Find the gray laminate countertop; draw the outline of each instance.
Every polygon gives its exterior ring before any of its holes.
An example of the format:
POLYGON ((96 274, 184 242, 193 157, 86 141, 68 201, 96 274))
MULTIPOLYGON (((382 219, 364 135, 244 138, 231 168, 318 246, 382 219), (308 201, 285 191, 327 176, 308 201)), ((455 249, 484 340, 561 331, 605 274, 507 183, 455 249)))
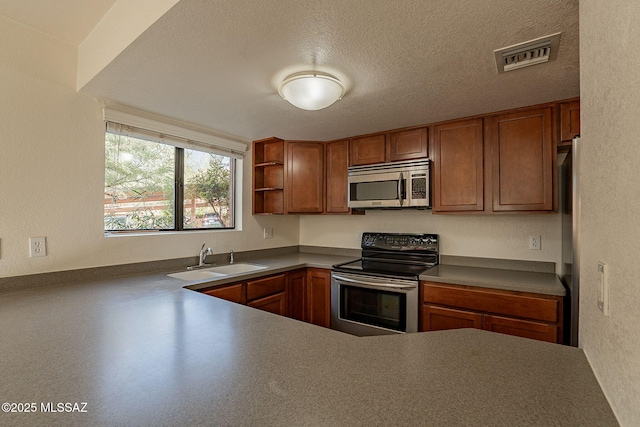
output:
MULTIPOLYGON (((477 330, 461 330, 360 338, 225 301, 183 288, 187 283, 159 273, 0 293, 0 403, 15 403, 15 410, 33 409, 28 413, 0 412, 0 425, 93 425, 180 426, 195 425, 412 425, 491 425, 495 426, 554 425, 618 425, 584 354, 580 349, 477 330)), ((308 266, 329 266, 336 258, 304 254, 254 262, 269 263, 269 271, 308 266)))
POLYGON ((422 274, 419 279, 427 281, 473 286, 516 291, 562 296, 566 296, 566 291, 557 275, 553 273, 547 273, 511 270, 486 268, 440 264, 422 274))

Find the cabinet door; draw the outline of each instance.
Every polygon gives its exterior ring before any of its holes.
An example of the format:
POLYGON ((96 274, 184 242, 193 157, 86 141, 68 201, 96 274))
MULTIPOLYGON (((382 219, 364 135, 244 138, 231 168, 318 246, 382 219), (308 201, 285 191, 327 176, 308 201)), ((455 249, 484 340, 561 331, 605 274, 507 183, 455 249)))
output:
POLYGON ((553 174, 554 147, 552 137, 551 116, 551 107, 519 112, 492 117, 492 142, 491 140, 493 187, 493 211, 551 211, 554 207, 553 174))
POLYGON ((323 195, 324 181, 324 142, 287 142, 287 151, 286 196, 288 213, 322 213, 324 205, 323 195))
POLYGON ((326 213, 349 213, 348 200, 348 183, 349 149, 348 140, 327 143, 326 148, 326 156, 325 160, 326 178, 326 213))
POLYGON ((453 329, 470 328, 482 329, 483 317, 481 313, 458 309, 448 308, 425 304, 422 307, 422 318, 421 331, 433 331, 453 329))
POLYGON ((285 291, 285 274, 281 274, 253 280, 247 282, 246 294, 247 301, 249 301, 285 291))
POLYGON ((555 343, 559 343, 560 334, 558 325, 551 325, 543 323, 497 316, 487 315, 484 321, 484 329, 500 333, 539 340, 555 343))
POLYGON ((397 132, 390 134, 388 143, 389 155, 388 159, 390 162, 416 159, 424 159, 428 158, 428 128, 415 129, 397 132))
POLYGON ((307 294, 306 316, 305 320, 310 323, 326 327, 330 327, 330 288, 331 274, 330 270, 312 268, 307 269, 307 287, 306 296, 307 294))
POLYGON ((349 143, 350 147, 350 162, 351 166, 372 164, 385 162, 386 156, 385 135, 382 134, 377 135, 351 139, 349 143))
POLYGON ((307 273, 306 269, 302 269, 287 273, 287 315, 288 317, 303 321, 305 318, 307 273))
POLYGON ((244 288, 242 283, 240 283, 227 286, 219 287, 203 291, 203 293, 211 296, 234 302, 242 304, 246 303, 244 288))
POLYGON ((561 123, 560 127, 561 131, 561 141, 571 141, 576 136, 580 134, 580 101, 573 101, 571 102, 563 103, 560 105, 561 113, 561 123))
POLYGON ((484 210, 484 152, 482 119, 476 119, 434 126, 433 140, 433 212, 480 211, 484 210))
POLYGON ((284 292, 283 292, 255 300, 247 304, 250 307, 255 308, 266 311, 276 314, 284 316, 286 313, 286 296, 284 292))

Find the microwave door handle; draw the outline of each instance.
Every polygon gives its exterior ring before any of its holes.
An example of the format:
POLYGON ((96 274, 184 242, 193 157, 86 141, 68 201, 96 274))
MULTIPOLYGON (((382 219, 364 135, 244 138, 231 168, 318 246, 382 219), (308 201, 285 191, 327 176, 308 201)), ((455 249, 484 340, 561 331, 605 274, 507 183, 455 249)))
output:
POLYGON ((398 183, 397 192, 398 190, 398 196, 400 207, 404 206, 403 205, 404 197, 404 181, 403 174, 404 173, 400 172, 398 183))

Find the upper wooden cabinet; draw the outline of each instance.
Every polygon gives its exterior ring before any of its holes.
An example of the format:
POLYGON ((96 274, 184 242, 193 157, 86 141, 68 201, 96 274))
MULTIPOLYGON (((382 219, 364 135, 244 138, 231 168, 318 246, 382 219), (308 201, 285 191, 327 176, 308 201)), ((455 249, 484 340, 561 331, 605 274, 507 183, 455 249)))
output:
POLYGON ((280 214, 284 213, 284 170, 285 166, 284 151, 284 141, 277 138, 269 138, 253 142, 253 172, 252 181, 253 199, 252 210, 253 214, 280 214))
POLYGON ((491 138, 493 193, 493 211, 552 211, 554 207, 554 161, 555 149, 552 137, 552 107, 548 107, 495 116, 490 119, 491 127, 491 138))
POLYGON ((408 160, 426 158, 428 157, 428 129, 425 127, 399 131, 386 134, 379 134, 350 139, 350 165, 354 166, 408 160))
POLYGON ((349 140, 343 140, 327 143, 325 149, 326 196, 325 213, 349 213, 348 200, 348 176, 349 154, 349 140))
POLYGON ((386 144, 385 146, 386 137, 383 133, 378 135, 369 136, 351 139, 349 142, 350 148, 350 164, 353 166, 380 163, 384 163, 386 158, 386 144))
POLYGON ((322 213, 324 208, 324 142, 295 141, 286 141, 286 178, 285 182, 286 208, 286 213, 322 213))
POLYGON ((389 134, 389 140, 387 145, 388 151, 388 161, 392 162, 424 158, 428 158, 428 132, 427 128, 418 128, 389 134))
POLYGON ((483 123, 482 119, 475 119, 433 126, 433 187, 432 202, 433 212, 484 211, 484 164, 483 123))
POLYGON ((570 145, 571 140, 575 137, 580 134, 580 102, 577 100, 570 102, 560 103, 560 141, 559 145, 570 145))

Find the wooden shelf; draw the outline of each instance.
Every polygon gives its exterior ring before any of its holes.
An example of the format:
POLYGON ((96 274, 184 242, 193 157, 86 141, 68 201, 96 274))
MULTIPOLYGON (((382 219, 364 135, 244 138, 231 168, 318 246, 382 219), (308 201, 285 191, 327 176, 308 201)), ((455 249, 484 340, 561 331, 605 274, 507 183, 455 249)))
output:
POLYGON ((253 214, 284 214, 284 141, 277 138, 270 138, 253 142, 253 174, 252 178, 253 198, 253 214))

